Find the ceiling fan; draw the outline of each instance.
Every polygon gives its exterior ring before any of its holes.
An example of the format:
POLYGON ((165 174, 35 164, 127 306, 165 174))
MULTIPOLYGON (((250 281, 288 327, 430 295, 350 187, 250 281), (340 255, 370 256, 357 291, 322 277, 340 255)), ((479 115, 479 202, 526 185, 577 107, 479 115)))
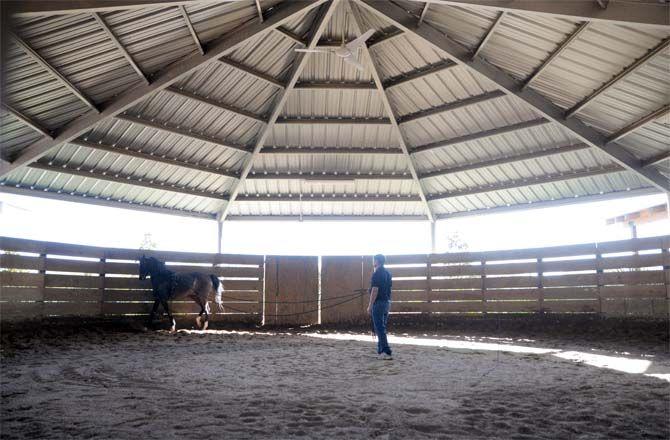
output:
POLYGON ((338 47, 325 47, 310 49, 305 49, 297 48, 294 50, 298 52, 317 53, 334 53, 339 57, 343 59, 343 61, 353 66, 362 72, 364 68, 357 56, 359 48, 364 47, 366 40, 370 38, 374 33, 375 29, 370 29, 357 38, 348 43, 345 43, 344 31, 343 33, 342 44, 338 47))

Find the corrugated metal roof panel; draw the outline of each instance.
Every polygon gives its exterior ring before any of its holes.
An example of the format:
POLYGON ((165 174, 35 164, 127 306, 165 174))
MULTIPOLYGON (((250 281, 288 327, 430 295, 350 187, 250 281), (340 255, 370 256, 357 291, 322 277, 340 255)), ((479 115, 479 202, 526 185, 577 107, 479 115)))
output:
POLYGON ((345 118, 370 118, 375 119, 388 117, 377 90, 328 90, 306 89, 298 89, 290 94, 284 107, 283 116, 300 117, 307 118, 311 117, 345 118))
POLYGON ((354 155, 346 154, 330 154, 326 155, 306 154, 261 154, 255 159, 253 170, 259 172, 268 171, 291 172, 315 173, 328 172, 338 172, 344 174, 348 173, 355 176, 358 172, 365 173, 369 172, 382 173, 409 174, 406 158, 402 155, 384 155, 358 154, 354 155))
POLYGON ((41 191, 46 190, 53 192, 59 192, 67 194, 85 195, 92 198, 108 199, 139 204, 200 212, 215 213, 225 202, 201 197, 128 185, 121 183, 108 182, 96 179, 70 175, 48 171, 33 169, 23 169, 19 173, 13 172, 2 178, 2 184, 29 188, 41 191))
POLYGON ((213 63, 202 68, 175 84, 175 86, 208 98, 244 109, 258 115, 265 115, 270 112, 279 88, 234 68, 221 63, 213 63))
POLYGON ((258 121, 204 104, 194 100, 166 92, 158 92, 140 103, 126 113, 147 120, 152 120, 172 126, 181 127, 182 130, 190 130, 196 133, 203 134, 231 144, 248 145, 252 143, 263 124, 258 121))
POLYGON ((648 186, 632 173, 627 171, 622 172, 582 178, 505 190, 433 201, 431 205, 437 214, 447 214, 457 212, 488 209, 487 208, 526 204, 549 200, 571 199, 572 198, 605 193, 631 190, 648 186))
POLYGON ((343 146, 350 146, 357 147, 372 146, 382 148, 399 147, 391 125, 384 125, 365 126, 357 125, 338 125, 334 124, 320 125, 280 124, 274 126, 265 144, 267 146, 332 146, 336 147, 343 146))
POLYGON ((255 216, 283 216, 287 215, 296 216, 302 215, 339 216, 371 216, 375 215, 382 216, 413 216, 425 214, 425 209, 422 203, 418 202, 374 202, 370 203, 354 202, 309 202, 305 201, 285 202, 271 202, 244 201, 235 203, 231 208, 230 215, 255 216))

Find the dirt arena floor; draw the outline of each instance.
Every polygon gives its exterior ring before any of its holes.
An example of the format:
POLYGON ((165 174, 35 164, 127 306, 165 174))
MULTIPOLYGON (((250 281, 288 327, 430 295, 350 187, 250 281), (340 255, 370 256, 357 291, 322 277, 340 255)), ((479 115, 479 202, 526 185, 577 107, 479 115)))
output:
POLYGON ((161 331, 143 332, 92 326, 83 328, 45 327, 3 333, 1 357, 1 439, 248 439, 368 439, 490 439, 666 439, 670 437, 670 358, 666 345, 643 338, 622 340, 544 336, 522 337, 516 332, 469 332, 462 330, 405 331, 394 329, 391 342, 396 354, 394 361, 377 360, 369 333, 311 329, 291 333, 284 330, 213 330, 205 332, 181 331, 174 335, 161 331))

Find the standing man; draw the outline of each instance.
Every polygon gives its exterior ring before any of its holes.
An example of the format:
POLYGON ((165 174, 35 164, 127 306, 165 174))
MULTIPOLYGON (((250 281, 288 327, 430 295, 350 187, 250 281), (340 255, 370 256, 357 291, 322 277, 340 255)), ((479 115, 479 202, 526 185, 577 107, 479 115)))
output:
POLYGON ((392 274, 384 268, 385 260, 384 255, 378 254, 373 257, 373 262, 375 270, 372 276, 370 294, 370 301, 366 312, 371 315, 374 328, 378 341, 378 345, 377 350, 382 359, 392 360, 392 353, 387 341, 386 328, 390 309, 391 299, 392 274))

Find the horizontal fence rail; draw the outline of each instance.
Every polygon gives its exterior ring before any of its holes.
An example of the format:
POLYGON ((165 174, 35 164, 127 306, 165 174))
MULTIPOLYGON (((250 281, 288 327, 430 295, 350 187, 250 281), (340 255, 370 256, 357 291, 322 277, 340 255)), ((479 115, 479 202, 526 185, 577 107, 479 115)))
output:
MULTIPOLYGON (((317 279, 321 294, 302 293, 305 298, 313 298, 314 305, 294 300, 282 305, 278 303, 277 283, 273 280, 269 295, 264 281, 267 261, 265 256, 171 252, 105 248, 0 237, 0 320, 10 320, 54 316, 146 316, 153 301, 150 282, 138 280, 138 258, 142 255, 153 256, 167 263, 169 268, 178 272, 199 272, 217 275, 224 285, 224 312, 213 311, 212 320, 261 323, 268 310, 278 316, 299 315, 306 310, 304 318, 291 318, 293 323, 314 323, 315 310, 320 310, 322 323, 366 322, 367 295, 351 294, 368 287, 372 266, 370 258, 361 256, 322 257, 320 269, 316 264, 299 268, 301 279, 317 279)), ((501 314, 592 314, 601 316, 667 318, 670 313, 670 235, 649 238, 567 246, 497 251, 387 256, 387 266, 393 276, 393 314, 455 314, 478 315, 501 314)), ((171 304, 175 314, 185 318, 200 311, 192 301, 176 301, 171 304)), ((274 264, 271 275, 274 279, 280 276, 281 266, 274 264)), ((283 275, 290 281, 294 275, 287 273, 283 275)), ((292 292, 281 293, 291 299, 292 292)))
MULTIPOLYGON (((169 269, 178 272, 197 272, 216 275, 223 284, 225 292, 223 296, 223 312, 218 312, 214 306, 210 319, 215 320, 260 322, 262 318, 264 256, 210 254, 105 248, 0 237, 0 317, 3 321, 48 316, 147 316, 153 303, 150 280, 139 281, 138 259, 143 255, 153 256, 167 263, 169 269)), ((185 300, 171 302, 171 310, 178 318, 197 313, 200 308, 192 301, 185 300)))

